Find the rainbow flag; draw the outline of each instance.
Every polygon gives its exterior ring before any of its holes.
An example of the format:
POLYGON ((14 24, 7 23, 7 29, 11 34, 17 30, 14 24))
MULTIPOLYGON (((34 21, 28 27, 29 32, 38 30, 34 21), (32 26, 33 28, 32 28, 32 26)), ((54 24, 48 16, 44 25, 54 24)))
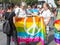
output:
POLYGON ((18 35, 17 33, 18 37, 19 44, 21 42, 27 42, 25 43, 33 42, 40 41, 42 45, 44 45, 44 44, 46 40, 46 32, 44 22, 44 18, 43 17, 35 16, 31 17, 33 16, 27 16, 29 17, 24 17, 18 18, 16 17, 15 21, 16 20, 15 24, 17 31, 18 35))
POLYGON ((55 27, 54 34, 54 38, 56 43, 60 44, 60 31, 58 31, 58 27, 60 27, 60 20, 56 20, 54 23, 54 29, 55 27))

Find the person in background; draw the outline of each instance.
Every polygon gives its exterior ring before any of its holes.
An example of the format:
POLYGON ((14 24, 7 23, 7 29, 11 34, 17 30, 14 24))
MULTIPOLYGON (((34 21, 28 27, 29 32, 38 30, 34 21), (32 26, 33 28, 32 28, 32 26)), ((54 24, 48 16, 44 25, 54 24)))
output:
POLYGON ((14 10, 15 14, 18 15, 19 9, 20 9, 18 4, 16 4, 14 10))
MULTIPOLYGON (((57 13, 55 22, 58 21, 57 24, 59 25, 54 31, 54 39, 56 43, 56 45, 60 45, 60 0, 57 0, 57 13)), ((54 23, 54 25, 55 25, 55 24, 54 23)))
POLYGON ((57 17, 57 10, 55 9, 58 9, 54 7, 53 9, 52 7, 52 11, 55 17, 56 15, 57 17))
POLYGON ((5 19, 3 19, 3 15, 5 12, 5 10, 1 8, 0 11, 0 20, 1 22, 5 19))
POLYGON ((23 17, 27 15, 27 11, 25 7, 27 5, 22 4, 20 7, 19 13, 18 17, 23 17))
POLYGON ((1 20, 2 18, 2 7, 0 10, 0 21, 3 21, 1 20))
POLYGON ((33 14, 31 15, 38 15, 39 9, 38 11, 37 4, 35 4, 34 6, 33 4, 32 12, 33 14))
POLYGON ((32 13, 32 9, 30 5, 28 5, 27 12, 28 15, 31 15, 32 13))
POLYGON ((48 42, 48 38, 49 30, 49 24, 51 17, 51 13, 49 5, 46 3, 43 4, 42 14, 41 12, 40 16, 44 17, 44 22, 46 26, 47 36, 47 41, 46 44, 48 42))
POLYGON ((37 8, 38 6, 38 12, 39 10, 38 15, 40 15, 43 11, 42 5, 38 5, 37 8))
POLYGON ((53 19, 52 18, 53 24, 57 17, 57 8, 53 7, 55 8, 52 8, 52 15, 53 15, 52 17, 53 19))
POLYGON ((6 34, 7 37, 7 45, 10 45, 10 42, 11 42, 11 35, 14 38, 15 45, 18 45, 18 41, 17 41, 17 31, 16 28, 14 24, 15 23, 15 13, 13 11, 14 6, 12 4, 10 4, 7 6, 7 9, 4 15, 5 16, 5 20, 9 20, 10 28, 11 29, 9 34, 6 34), (11 15, 9 16, 9 15, 11 15), (8 18, 9 17, 9 18, 8 18))

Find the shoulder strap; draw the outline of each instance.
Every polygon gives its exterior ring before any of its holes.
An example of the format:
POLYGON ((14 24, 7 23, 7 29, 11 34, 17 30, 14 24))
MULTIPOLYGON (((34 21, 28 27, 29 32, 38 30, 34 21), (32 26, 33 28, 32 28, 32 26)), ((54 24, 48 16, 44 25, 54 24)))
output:
POLYGON ((10 15, 11 17, 12 12, 11 11, 7 19, 9 19, 10 15))

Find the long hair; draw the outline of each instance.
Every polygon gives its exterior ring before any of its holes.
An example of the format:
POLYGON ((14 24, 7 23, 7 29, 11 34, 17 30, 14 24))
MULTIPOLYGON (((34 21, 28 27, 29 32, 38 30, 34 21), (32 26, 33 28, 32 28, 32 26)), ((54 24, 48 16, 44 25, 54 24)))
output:
POLYGON ((46 4, 46 5, 50 11, 52 11, 51 8, 48 3, 43 3, 45 4, 46 4))

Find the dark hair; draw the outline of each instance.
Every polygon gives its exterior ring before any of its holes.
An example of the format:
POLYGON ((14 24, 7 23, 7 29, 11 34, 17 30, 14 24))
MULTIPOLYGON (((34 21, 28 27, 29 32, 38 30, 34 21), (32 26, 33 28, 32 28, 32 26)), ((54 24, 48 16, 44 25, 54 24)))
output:
POLYGON ((13 3, 11 3, 11 7, 14 8, 15 6, 15 4, 13 3))
POLYGON ((34 4, 33 7, 36 8, 37 8, 37 4, 34 4))
POLYGON ((12 3, 10 4, 8 4, 6 8, 7 9, 11 9, 12 8, 13 9, 14 8, 14 4, 12 3))

